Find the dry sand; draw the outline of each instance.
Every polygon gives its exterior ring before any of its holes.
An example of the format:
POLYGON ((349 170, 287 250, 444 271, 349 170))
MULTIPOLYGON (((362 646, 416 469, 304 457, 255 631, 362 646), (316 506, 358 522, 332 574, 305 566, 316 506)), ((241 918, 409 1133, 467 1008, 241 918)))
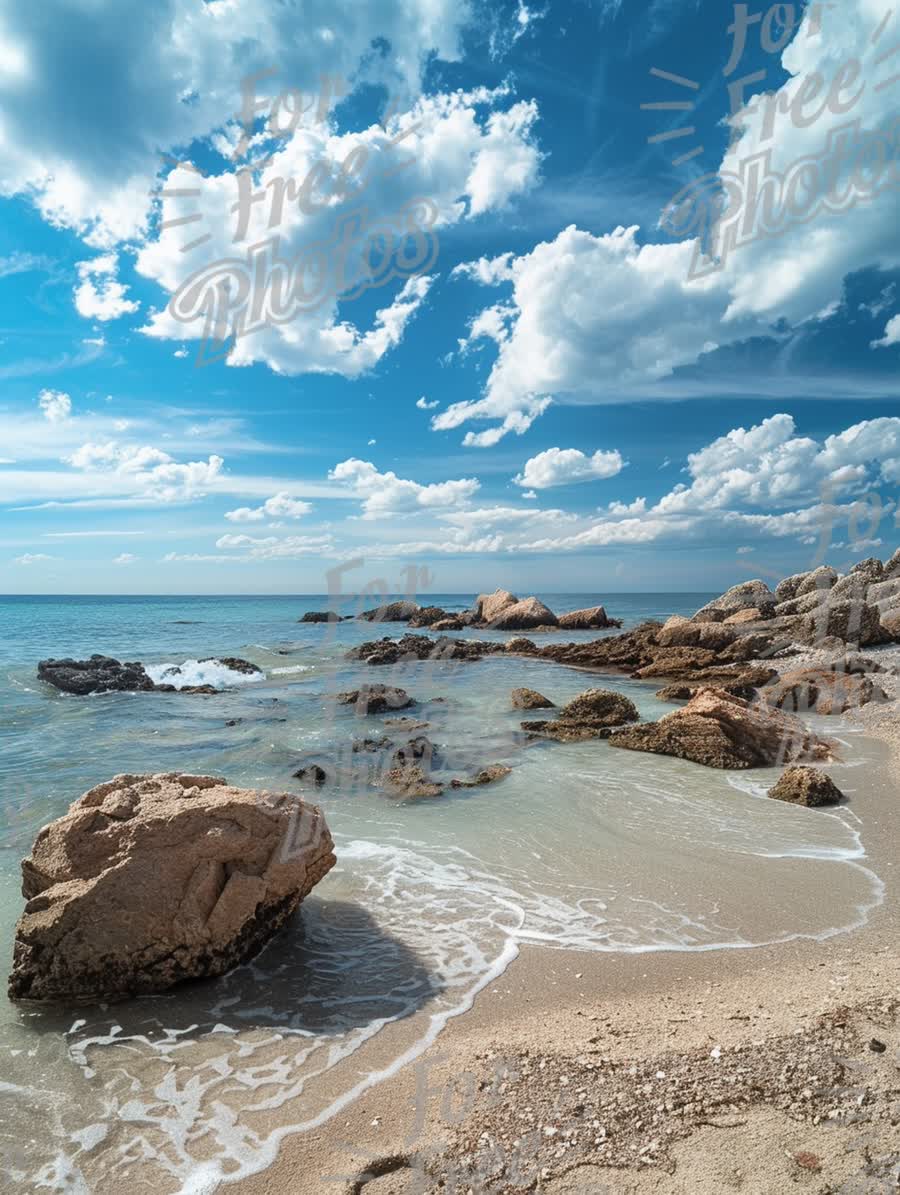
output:
MULTIPOLYGON (((862 930, 828 939, 741 950, 614 955, 528 949, 420 1059, 369 1092, 318 1131, 289 1139, 268 1171, 238 1184, 243 1195, 319 1195, 514 1192, 704 1195, 732 1191, 761 1195, 791 1190, 865 1195, 900 1191, 900 963, 896 869, 900 860, 897 808, 900 723, 893 703, 859 711, 867 734, 887 742, 883 766, 873 769, 855 807, 862 816, 869 863, 887 884, 886 898, 862 930)), ((900 648, 875 653, 885 663, 900 667, 900 648)), ((894 696, 896 677, 878 678, 894 696)))

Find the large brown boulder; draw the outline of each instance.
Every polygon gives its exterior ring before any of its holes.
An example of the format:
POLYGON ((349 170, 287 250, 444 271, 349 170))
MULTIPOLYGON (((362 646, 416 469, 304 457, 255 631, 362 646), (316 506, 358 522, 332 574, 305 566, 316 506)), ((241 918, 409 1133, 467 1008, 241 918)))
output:
POLYGON ((786 769, 777 783, 769 791, 767 795, 772 798, 809 807, 820 807, 839 803, 843 798, 843 794, 827 774, 816 768, 805 766, 797 766, 786 769))
POLYGON ((823 565, 807 573, 802 575, 794 596, 799 597, 814 591, 827 592, 835 585, 839 577, 835 569, 830 566, 823 565))
POLYGON ((561 709, 559 717, 555 721, 521 722, 522 729, 534 736, 554 739, 565 742, 607 737, 613 728, 638 719, 640 714, 633 702, 626 696, 611 690, 591 689, 576 697, 561 709))
POLYGON ((880 622, 885 635, 894 641, 900 640, 900 607, 881 615, 880 622))
POLYGON ((432 627, 441 622, 449 621, 450 617, 446 611, 439 607, 435 606, 419 607, 409 620, 409 624, 411 628, 432 627))
POLYGON ((735 585, 719 597, 699 610, 694 617, 701 621, 709 611, 724 611, 726 616, 745 608, 753 608, 763 611, 774 610, 775 598, 768 586, 762 580, 756 579, 735 585))
POLYGON ((535 597, 529 597, 506 607, 488 622, 491 627, 498 630, 524 630, 558 626, 557 617, 545 604, 535 597))
POLYGON ((713 767, 741 769, 805 760, 817 761, 833 758, 833 747, 807 730, 798 719, 759 703, 752 703, 716 690, 701 690, 683 709, 664 716, 659 722, 630 727, 613 733, 609 741, 612 746, 673 756, 713 767))
POLYGON ((602 629, 621 626, 621 620, 609 617, 603 605, 577 610, 560 615, 558 619, 558 624, 562 629, 577 630, 602 629))
POLYGON ((519 599, 509 591, 499 589, 490 594, 482 594, 477 597, 474 609, 477 621, 488 623, 492 623, 505 609, 518 603, 519 599))
POLYGON ((320 810, 293 794, 274 794, 233 787, 221 778, 173 774, 121 775, 90 790, 70 807, 68 813, 41 829, 22 868, 22 890, 27 903, 17 926, 9 994, 13 1000, 91 1003, 162 991, 185 979, 219 975, 252 957, 284 923, 335 862, 332 840, 320 810))

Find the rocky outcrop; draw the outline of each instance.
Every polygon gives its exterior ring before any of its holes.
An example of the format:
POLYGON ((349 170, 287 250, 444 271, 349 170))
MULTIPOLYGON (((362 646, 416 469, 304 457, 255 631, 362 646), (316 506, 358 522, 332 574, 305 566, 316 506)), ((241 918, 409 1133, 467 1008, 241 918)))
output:
POLYGON ((501 764, 492 764, 482 769, 471 778, 454 778, 451 782, 451 788, 457 789, 478 787, 497 782, 510 774, 512 769, 508 766, 501 764))
POLYGON ((419 613, 420 608, 416 602, 409 600, 399 600, 381 606, 375 609, 361 612, 357 617, 363 620, 373 622, 408 622, 419 613))
POLYGON ((398 640, 386 638, 361 644, 347 653, 347 659, 361 660, 372 666, 394 664, 407 661, 431 659, 438 660, 474 660, 505 649, 503 644, 478 640, 466 640, 443 637, 433 639, 427 636, 407 634, 398 640))
POLYGON ((13 1000, 76 1003, 110 1001, 164 990, 185 979, 219 975, 252 957, 288 920, 302 900, 335 863, 331 837, 320 810, 293 794, 274 794, 233 787, 221 778, 172 774, 119 776, 86 792, 65 815, 40 830, 29 857, 21 864, 26 907, 17 925, 9 993, 13 1000))
POLYGON ((622 623, 619 619, 610 618, 602 605, 573 611, 558 616, 558 624, 560 628, 568 630, 581 630, 604 629, 612 627, 621 627, 622 623))
POLYGON ((798 633, 798 641, 812 645, 824 639, 834 637, 846 643, 863 647, 876 645, 885 641, 886 636, 880 620, 880 614, 878 608, 861 600, 837 600, 818 607, 816 611, 805 616, 802 628, 798 633))
POLYGON ((800 720, 761 703, 751 703, 715 690, 702 690, 682 709, 667 715, 658 722, 631 727, 614 732, 609 741, 611 746, 673 756, 712 767, 742 769, 808 760, 817 761, 833 758, 834 747, 806 729, 800 720))
POLYGON ((793 712, 814 712, 821 715, 839 715, 850 709, 860 707, 874 701, 887 701, 887 694, 866 675, 829 669, 814 668, 789 671, 761 690, 760 695, 770 705, 793 712))
POLYGON ((510 700, 514 709, 526 709, 554 708, 556 704, 533 689, 522 687, 511 690, 510 700))
MULTIPOLYGON (((135 662, 122 663, 114 658, 96 654, 86 660, 62 659, 49 659, 39 662, 37 672, 39 679, 64 692, 76 695, 146 691, 189 694, 214 694, 219 691, 211 684, 178 686, 171 683, 154 682, 147 673, 143 664, 135 662)), ((220 664, 231 671, 247 675, 263 675, 262 670, 248 661, 233 657, 210 657, 197 662, 220 664)), ((161 675, 176 678, 181 675, 181 666, 173 665, 161 675)))
POLYGON ((510 592, 502 589, 498 589, 491 594, 482 594, 477 597, 473 610, 475 621, 484 624, 492 624, 497 617, 506 609, 518 603, 518 598, 510 592))
POLYGON ((119 691, 152 691, 155 687, 154 683, 146 673, 142 664, 137 662, 121 662, 116 659, 95 653, 88 660, 60 659, 45 659, 38 664, 37 673, 39 679, 66 693, 81 695, 119 691))
POLYGON ((308 611, 297 621, 301 623, 324 623, 337 622, 342 620, 340 615, 333 611, 308 611))
POLYGON ((431 629, 436 632, 456 631, 464 629, 467 624, 459 617, 452 616, 440 620, 431 624, 431 629))
POLYGON ((553 627, 559 625, 556 616, 545 604, 535 597, 530 597, 505 607, 488 624, 495 630, 524 630, 553 627))
POLYGON ((816 768, 805 766, 797 766, 786 769, 777 783, 767 794, 771 798, 813 808, 837 804, 844 799, 843 794, 827 774, 816 768))
POLYGON ((415 628, 431 627, 440 622, 447 621, 449 617, 447 612, 441 608, 436 606, 419 607, 415 614, 410 618, 409 623, 410 627, 415 628))
POLYGON ((775 670, 766 666, 744 667, 726 665, 718 668, 708 667, 701 670, 702 679, 698 680, 679 681, 664 687, 655 693, 659 699, 665 701, 688 701, 704 688, 714 688, 747 700, 752 700, 755 694, 779 675, 775 670))
POLYGON ((363 685, 359 689, 338 694, 336 700, 338 704, 354 706, 357 716, 364 716, 376 713, 407 708, 414 704, 413 700, 404 689, 382 684, 363 685))
POLYGON ((563 706, 558 717, 555 721, 521 722, 522 729, 531 735, 565 742, 608 737, 611 729, 639 719, 638 710, 632 701, 622 694, 610 690, 590 689, 563 706))

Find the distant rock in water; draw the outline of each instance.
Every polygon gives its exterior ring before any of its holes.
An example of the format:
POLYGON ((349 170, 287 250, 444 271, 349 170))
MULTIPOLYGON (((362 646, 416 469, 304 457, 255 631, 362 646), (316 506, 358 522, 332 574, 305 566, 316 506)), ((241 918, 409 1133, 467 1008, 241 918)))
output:
POLYGON ((85 660, 63 659, 48 659, 38 663, 37 676, 61 691, 76 695, 86 695, 119 691, 128 692, 144 691, 213 694, 233 680, 226 673, 252 678, 262 678, 264 674, 256 665, 240 658, 228 657, 188 661, 181 665, 157 665, 150 668, 138 662, 121 662, 113 658, 96 654, 85 660), (210 683, 214 678, 219 684, 210 683))
POLYGON ((252 957, 283 926, 305 896, 335 863, 332 840, 321 811, 296 795, 259 792, 231 786, 221 778, 173 774, 121 775, 92 789, 38 833, 30 857, 22 861, 23 890, 27 903, 17 926, 9 994, 13 1000, 91 1004, 164 991, 182 980, 219 975, 252 957))
POLYGON ((566 630, 581 629, 585 630, 594 629, 604 629, 612 627, 621 627, 622 621, 608 616, 603 605, 569 612, 559 616, 558 621, 559 627, 566 630))
POLYGON ((504 650, 504 645, 480 640, 466 640, 447 637, 431 638, 425 635, 406 634, 399 640, 387 638, 362 644, 346 653, 348 659, 361 660, 370 665, 391 665, 402 661, 431 659, 438 660, 472 660, 504 650))
POLYGON ((819 761, 834 758, 834 747, 808 730, 799 719, 760 703, 751 703, 717 690, 701 690, 684 708, 665 716, 658 722, 629 727, 614 733, 609 740, 611 746, 672 756, 712 767, 727 769, 742 769, 803 761, 819 761))
POLYGON ((305 613, 297 622, 304 623, 326 623, 342 621, 342 617, 335 612, 330 611, 310 611, 305 613))
POLYGON ((420 608, 416 602, 409 600, 401 600, 383 605, 375 609, 361 612, 358 616, 361 620, 382 622, 408 622, 419 613, 420 608))
POLYGON ((500 764, 491 764, 483 768, 473 776, 468 778, 454 778, 451 782, 451 788, 458 789, 479 787, 497 782, 511 774, 511 769, 508 765, 500 764))
POLYGON ((772 798, 813 808, 836 804, 843 800, 843 794, 827 774, 818 769, 805 766, 797 766, 786 769, 780 779, 767 795, 772 798))

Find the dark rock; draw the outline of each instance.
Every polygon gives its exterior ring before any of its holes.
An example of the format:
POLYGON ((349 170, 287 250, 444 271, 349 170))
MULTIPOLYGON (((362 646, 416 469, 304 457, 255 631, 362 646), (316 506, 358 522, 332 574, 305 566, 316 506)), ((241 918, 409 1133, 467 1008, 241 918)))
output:
POLYGON ((314 785, 318 787, 326 784, 329 780, 328 772, 318 764, 312 764, 300 768, 293 772, 293 777, 300 780, 314 785))
POLYGON ((307 612, 297 621, 301 623, 328 623, 341 621, 341 618, 335 611, 313 611, 307 612))
POLYGON ((389 665, 404 661, 432 659, 437 660, 474 660, 504 650, 504 645, 485 641, 466 640, 443 637, 433 639, 424 635, 405 634, 399 641, 387 638, 362 644, 347 653, 347 658, 364 661, 370 665, 389 665))
POLYGON ((439 607, 434 606, 420 607, 409 621, 409 626, 415 628, 426 627, 430 627, 439 622, 446 621, 449 617, 446 611, 439 607))
POLYGON ((362 716, 385 711, 407 708, 414 704, 413 699, 401 688, 377 684, 363 686, 359 689, 338 694, 336 698, 338 704, 355 706, 357 715, 362 716))
POLYGON ((804 766, 797 766, 786 769, 777 783, 768 793, 768 797, 809 807, 819 807, 836 804, 843 800, 843 795, 828 775, 816 768, 804 766))
POLYGON ((367 753, 382 751, 394 747, 394 741, 385 735, 378 739, 366 738, 361 740, 356 738, 352 744, 352 753, 358 753, 368 752, 367 753))
POLYGON ((551 739, 562 742, 570 742, 609 738, 613 728, 596 723, 541 720, 542 721, 524 721, 520 723, 521 729, 533 737, 551 739))
POLYGON ((598 689, 590 689, 566 704, 561 710, 559 720, 570 723, 588 724, 606 727, 618 726, 639 719, 639 713, 633 702, 622 694, 614 691, 598 689))
POLYGON ((95 653, 88 660, 60 659, 47 659, 39 662, 37 672, 39 678, 64 692, 77 695, 84 695, 117 691, 153 691, 155 686, 140 662, 123 662, 95 653))
POLYGON ((410 600, 401 600, 383 605, 375 609, 361 612, 358 617, 363 620, 374 622, 407 622, 418 614, 420 609, 417 603, 410 600))

